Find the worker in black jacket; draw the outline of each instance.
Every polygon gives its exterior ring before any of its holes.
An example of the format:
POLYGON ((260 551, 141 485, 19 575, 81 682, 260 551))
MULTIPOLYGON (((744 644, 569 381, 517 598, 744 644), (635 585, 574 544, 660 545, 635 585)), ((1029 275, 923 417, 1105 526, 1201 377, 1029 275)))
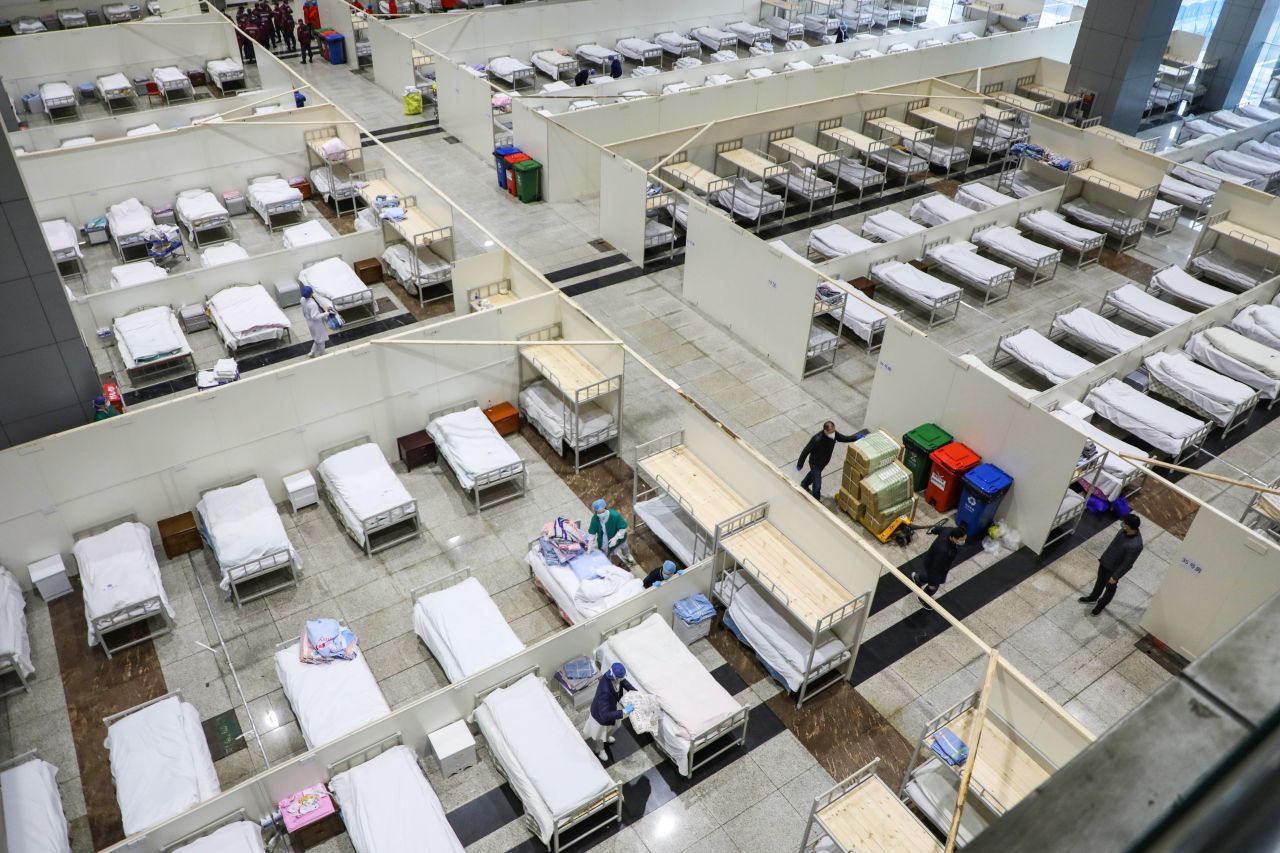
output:
POLYGON ((826 421, 821 431, 812 436, 802 451, 796 466, 797 471, 802 470, 807 458, 810 469, 801 482, 801 487, 811 492, 815 499, 821 501, 821 489, 823 472, 832 457, 836 442, 848 443, 854 441, 854 436, 838 433, 833 421, 826 421))
POLYGON ((1121 529, 1105 550, 1100 558, 1096 582, 1090 595, 1078 599, 1084 603, 1097 603, 1090 613, 1094 616, 1098 616, 1114 597, 1118 582, 1133 566, 1144 547, 1142 538, 1139 532, 1141 522, 1137 515, 1131 513, 1122 520, 1121 529))
MULTIPOLYGON (((959 549, 967 542, 967 529, 962 526, 955 526, 939 534, 923 557, 923 572, 912 572, 912 580, 926 592, 930 597, 934 597, 937 591, 944 583, 957 558, 959 549)), ((922 600, 921 605, 928 609, 932 609, 928 603, 922 600)))

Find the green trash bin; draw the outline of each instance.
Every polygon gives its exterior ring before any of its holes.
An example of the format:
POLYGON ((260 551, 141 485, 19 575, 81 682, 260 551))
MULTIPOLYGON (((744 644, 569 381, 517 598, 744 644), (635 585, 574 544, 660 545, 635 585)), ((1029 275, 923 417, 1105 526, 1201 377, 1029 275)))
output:
POLYGON ((939 448, 953 441, 953 437, 935 424, 926 423, 905 434, 903 443, 904 447, 903 464, 912 472, 913 490, 917 492, 926 489, 932 465, 930 454, 939 448))
POLYGON ((540 173, 541 165, 537 160, 527 159, 514 164, 516 180, 516 194, 522 203, 530 203, 540 200, 540 173))

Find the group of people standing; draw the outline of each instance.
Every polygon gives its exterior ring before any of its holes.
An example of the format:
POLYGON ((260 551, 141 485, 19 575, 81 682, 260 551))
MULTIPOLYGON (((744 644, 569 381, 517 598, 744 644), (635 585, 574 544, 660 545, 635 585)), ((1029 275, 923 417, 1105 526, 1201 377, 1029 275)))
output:
POLYGON ((295 21, 294 12, 288 0, 257 0, 256 4, 241 6, 236 14, 236 23, 240 31, 238 38, 242 59, 246 63, 256 63, 255 43, 273 50, 283 47, 286 52, 300 51, 302 65, 312 60, 312 46, 315 31, 320 27, 318 4, 313 0, 305 0, 302 7, 302 19, 295 21))

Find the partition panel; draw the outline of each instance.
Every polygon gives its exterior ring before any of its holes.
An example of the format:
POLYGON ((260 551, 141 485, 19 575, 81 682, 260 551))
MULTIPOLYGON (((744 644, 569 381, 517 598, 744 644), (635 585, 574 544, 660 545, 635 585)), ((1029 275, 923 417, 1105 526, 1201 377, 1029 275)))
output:
POLYGON ((649 179, 643 169, 619 155, 607 152, 600 155, 600 235, 635 264, 643 266, 645 257, 646 187, 649 179))
POLYGON ((490 153, 493 149, 494 127, 491 100, 493 92, 486 80, 473 74, 454 63, 438 58, 434 65, 436 73, 438 106, 438 115, 441 125, 473 151, 483 155, 490 153))
POLYGON ((379 87, 396 96, 402 96, 406 87, 417 85, 412 62, 412 45, 407 36, 388 26, 381 19, 369 16, 366 34, 371 47, 373 77, 379 87))

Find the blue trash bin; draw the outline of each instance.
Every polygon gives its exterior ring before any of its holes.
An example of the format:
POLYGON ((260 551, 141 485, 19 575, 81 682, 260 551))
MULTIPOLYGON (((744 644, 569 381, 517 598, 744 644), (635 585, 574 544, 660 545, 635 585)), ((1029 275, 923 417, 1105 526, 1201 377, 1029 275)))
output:
POLYGON ((1003 497, 1013 484, 1013 478, 994 465, 983 463, 971 469, 963 475, 963 485, 956 517, 956 524, 965 528, 969 536, 980 538, 993 521, 1003 497))
POLYGON ((514 154, 521 153, 519 148, 508 146, 500 146, 494 149, 495 166, 497 173, 498 184, 500 188, 506 189, 506 170, 507 164, 504 158, 514 154))

